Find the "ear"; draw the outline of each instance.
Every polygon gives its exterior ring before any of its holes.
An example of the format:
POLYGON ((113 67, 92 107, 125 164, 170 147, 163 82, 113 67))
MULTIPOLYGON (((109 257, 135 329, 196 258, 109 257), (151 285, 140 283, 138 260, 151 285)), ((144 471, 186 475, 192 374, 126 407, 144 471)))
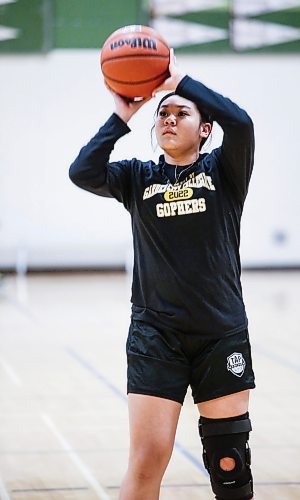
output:
POLYGON ((206 138, 210 135, 212 128, 212 124, 208 122, 206 123, 201 123, 200 126, 200 130, 199 134, 201 138, 206 138))

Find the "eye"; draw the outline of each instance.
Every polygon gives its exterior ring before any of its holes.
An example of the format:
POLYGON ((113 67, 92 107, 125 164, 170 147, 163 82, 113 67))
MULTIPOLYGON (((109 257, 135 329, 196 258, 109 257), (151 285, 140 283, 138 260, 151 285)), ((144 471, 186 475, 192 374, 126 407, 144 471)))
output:
POLYGON ((188 113, 185 111, 181 111, 177 114, 180 116, 188 116, 188 113))
POLYGON ((159 116, 163 117, 167 116, 167 115, 166 111, 159 111, 159 116))

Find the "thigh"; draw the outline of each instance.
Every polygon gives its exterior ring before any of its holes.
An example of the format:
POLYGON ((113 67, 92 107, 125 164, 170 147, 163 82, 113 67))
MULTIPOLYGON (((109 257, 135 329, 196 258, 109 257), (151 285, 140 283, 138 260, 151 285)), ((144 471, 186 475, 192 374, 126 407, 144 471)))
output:
POLYGON ((141 455, 155 458, 166 457, 167 460, 172 453, 178 420, 182 405, 179 403, 171 400, 147 395, 137 394, 128 394, 130 436, 130 453, 131 457, 142 458, 141 455))
POLYGON ((201 416, 208 418, 227 418, 235 416, 244 414, 248 411, 249 401, 249 390, 240 391, 240 392, 217 398, 200 403, 198 403, 198 409, 201 416))

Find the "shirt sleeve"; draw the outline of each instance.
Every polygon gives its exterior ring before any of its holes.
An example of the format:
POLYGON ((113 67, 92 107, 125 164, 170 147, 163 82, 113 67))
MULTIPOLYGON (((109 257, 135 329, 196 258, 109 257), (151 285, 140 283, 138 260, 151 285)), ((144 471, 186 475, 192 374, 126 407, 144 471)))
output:
POLYGON ((224 133, 223 141, 221 147, 216 150, 221 166, 222 172, 226 177, 229 184, 239 199, 243 202, 247 194, 250 179, 253 167, 254 157, 254 133, 253 122, 247 113, 229 99, 214 91, 197 81, 186 75, 177 86, 176 93, 181 96, 193 101, 199 109, 209 115, 210 119, 217 122, 221 127, 224 133))
POLYGON ((72 182, 79 187, 100 196, 110 197, 114 197, 128 208, 130 197, 131 184, 130 180, 131 174, 131 162, 127 160, 109 163, 109 158, 116 142, 119 138, 128 133, 130 129, 124 121, 114 113, 101 128, 96 135, 80 150, 79 154, 75 160, 71 165, 69 171, 69 176, 72 182))

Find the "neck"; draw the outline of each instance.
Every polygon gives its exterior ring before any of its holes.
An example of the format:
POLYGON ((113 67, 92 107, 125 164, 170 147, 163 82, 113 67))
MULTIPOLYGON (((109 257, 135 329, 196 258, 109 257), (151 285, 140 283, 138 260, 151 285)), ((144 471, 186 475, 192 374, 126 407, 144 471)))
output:
POLYGON ((198 159, 199 153, 199 152, 186 153, 182 154, 176 154, 171 153, 171 154, 164 151, 164 153, 165 161, 169 164, 176 166, 185 166, 194 163, 198 159))

